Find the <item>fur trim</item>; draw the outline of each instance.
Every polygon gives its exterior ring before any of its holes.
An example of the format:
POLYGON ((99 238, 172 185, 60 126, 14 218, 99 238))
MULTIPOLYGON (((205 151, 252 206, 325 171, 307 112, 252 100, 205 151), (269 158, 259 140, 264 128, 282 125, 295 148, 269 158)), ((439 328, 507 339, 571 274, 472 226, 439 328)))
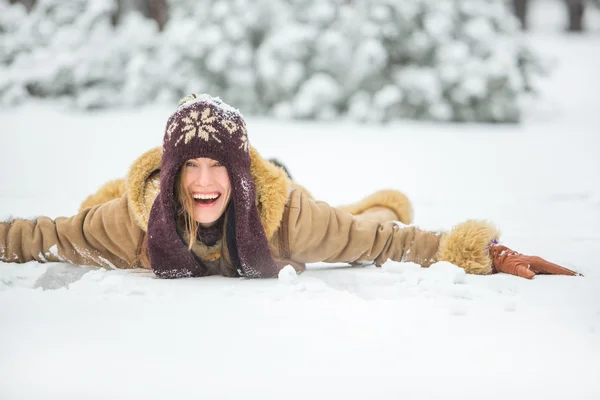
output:
POLYGON ((261 222, 263 226, 267 240, 271 239, 277 229, 280 225, 283 215, 289 192, 288 176, 283 169, 278 167, 261 157, 259 153, 251 145, 250 149, 251 161, 250 171, 254 179, 256 188, 257 201, 260 206, 259 210, 261 222))
POLYGON ((208 246, 203 243, 199 241, 195 241, 192 246, 192 250, 201 260, 209 262, 217 260, 221 258, 221 248, 222 240, 220 239, 212 246, 208 246))
POLYGON ((135 161, 130 169, 127 179, 128 198, 130 211, 138 225, 145 231, 147 230, 149 216, 152 205, 159 191, 159 174, 161 165, 162 153, 162 149, 158 147, 144 153, 135 161))
POLYGON ((460 267, 470 274, 487 275, 492 273, 492 261, 489 255, 489 246, 492 241, 499 238, 500 234, 496 227, 487 221, 469 220, 454 227, 450 232, 443 235, 440 244, 437 255, 438 261, 447 261, 460 267))
POLYGON ((413 217, 413 211, 412 206, 408 198, 402 193, 396 190, 388 190, 382 190, 375 193, 354 204, 336 207, 353 215, 359 214, 374 206, 381 206, 386 207, 394 211, 397 216, 398 220, 405 224, 409 224, 412 223, 413 217))
POLYGON ((126 190, 126 183, 124 179, 118 179, 107 182, 101 186, 99 190, 95 193, 87 197, 82 203, 79 210, 80 211, 84 209, 91 208, 97 205, 110 201, 114 199, 119 198, 123 195, 126 190))
MULTIPOLYGON (((251 163, 251 173, 255 181, 257 197, 260 211, 260 217, 267 239, 271 238, 280 225, 289 192, 289 185, 287 176, 284 171, 261 157, 259 153, 252 147, 250 147, 251 163)), ((161 148, 155 148, 145 153, 134 162, 130 170, 127 180, 127 186, 130 209, 136 221, 141 228, 146 232, 151 208, 159 190, 159 175, 161 164, 162 152, 161 148)))

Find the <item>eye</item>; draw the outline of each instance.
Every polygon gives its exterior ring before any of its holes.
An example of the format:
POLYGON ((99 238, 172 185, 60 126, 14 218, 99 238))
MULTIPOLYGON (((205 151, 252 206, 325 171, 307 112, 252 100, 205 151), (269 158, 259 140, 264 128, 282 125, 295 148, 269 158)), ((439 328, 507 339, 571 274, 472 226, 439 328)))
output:
POLYGON ((189 161, 185 163, 185 166, 188 167, 195 167, 195 164, 193 162, 189 161))
POLYGON ((222 167, 223 165, 223 164, 217 161, 213 166, 216 167, 222 167))

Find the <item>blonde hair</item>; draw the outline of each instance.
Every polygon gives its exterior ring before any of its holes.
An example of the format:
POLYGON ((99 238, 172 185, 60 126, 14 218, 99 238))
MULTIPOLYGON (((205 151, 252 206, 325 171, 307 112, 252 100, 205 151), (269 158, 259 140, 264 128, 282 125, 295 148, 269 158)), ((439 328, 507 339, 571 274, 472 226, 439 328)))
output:
POLYGON ((191 250, 196 240, 200 226, 198 222, 194 220, 193 214, 194 206, 194 200, 183 184, 183 174, 180 169, 176 177, 175 196, 178 204, 177 213, 177 223, 183 232, 184 238, 188 240, 188 249, 191 250))

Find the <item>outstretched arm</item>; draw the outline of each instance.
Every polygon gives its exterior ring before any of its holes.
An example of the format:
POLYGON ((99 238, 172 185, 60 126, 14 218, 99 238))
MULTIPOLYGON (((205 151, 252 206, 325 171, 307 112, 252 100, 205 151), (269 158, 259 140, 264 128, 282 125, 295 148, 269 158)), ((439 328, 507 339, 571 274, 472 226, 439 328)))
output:
POLYGON ((0 223, 0 261, 22 263, 34 260, 41 262, 64 261, 79 265, 100 266, 110 268, 130 268, 139 266, 139 246, 143 233, 129 214, 127 194, 119 198, 95 207, 83 210, 71 218, 60 217, 53 220, 47 217, 40 217, 35 220, 18 219, 0 223))
POLYGON ((374 261, 378 266, 389 260, 414 262, 427 267, 437 261, 436 255, 441 237, 439 233, 426 231, 394 221, 383 222, 372 219, 360 217, 330 206, 326 202, 314 201, 298 191, 293 191, 288 202, 287 220, 283 224, 288 236, 289 255, 292 260, 302 263, 319 262, 343 262, 374 261))
POLYGON ((500 253, 496 251, 499 232, 493 225, 485 221, 469 220, 458 225, 448 232, 434 232, 392 221, 384 222, 358 217, 330 206, 326 203, 315 201, 296 191, 291 194, 288 204, 287 220, 283 222, 288 236, 287 245, 290 258, 298 263, 323 262, 341 262, 374 261, 378 266, 389 260, 418 263, 425 268, 438 261, 448 261, 464 269, 467 273, 483 275, 502 272, 530 278, 536 273, 576 275, 573 271, 554 265, 540 258, 512 254, 508 257, 499 257, 500 253), (530 273, 522 274, 522 268, 528 268, 530 273), (511 268, 517 262, 520 268, 511 268))

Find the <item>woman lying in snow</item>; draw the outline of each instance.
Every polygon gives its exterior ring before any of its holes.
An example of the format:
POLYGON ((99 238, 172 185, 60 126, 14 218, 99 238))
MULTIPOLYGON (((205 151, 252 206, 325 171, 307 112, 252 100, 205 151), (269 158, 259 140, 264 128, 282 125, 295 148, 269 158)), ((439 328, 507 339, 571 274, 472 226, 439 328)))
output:
POLYGON ((283 169, 264 159, 249 144, 245 122, 237 110, 208 95, 191 95, 182 100, 178 109, 168 120, 162 148, 151 150, 134 162, 126 180, 109 183, 97 194, 89 198, 81 211, 73 217, 52 219, 43 216, 35 220, 14 220, 0 224, 0 262, 65 261, 76 264, 118 268, 146 268, 163 278, 197 277, 211 275, 238 276, 267 278, 277 276, 281 268, 289 264, 299 272, 305 270, 305 263, 322 262, 374 263, 380 265, 389 260, 411 262, 427 267, 438 261, 448 261, 473 274, 490 274, 501 271, 531 279, 536 273, 576 275, 573 271, 548 262, 538 257, 522 255, 498 244, 498 231, 489 223, 482 221, 465 221, 446 233, 423 231, 411 225, 412 209, 409 201, 402 193, 392 190, 380 191, 353 205, 336 208, 315 200, 302 188, 290 180, 283 169))

